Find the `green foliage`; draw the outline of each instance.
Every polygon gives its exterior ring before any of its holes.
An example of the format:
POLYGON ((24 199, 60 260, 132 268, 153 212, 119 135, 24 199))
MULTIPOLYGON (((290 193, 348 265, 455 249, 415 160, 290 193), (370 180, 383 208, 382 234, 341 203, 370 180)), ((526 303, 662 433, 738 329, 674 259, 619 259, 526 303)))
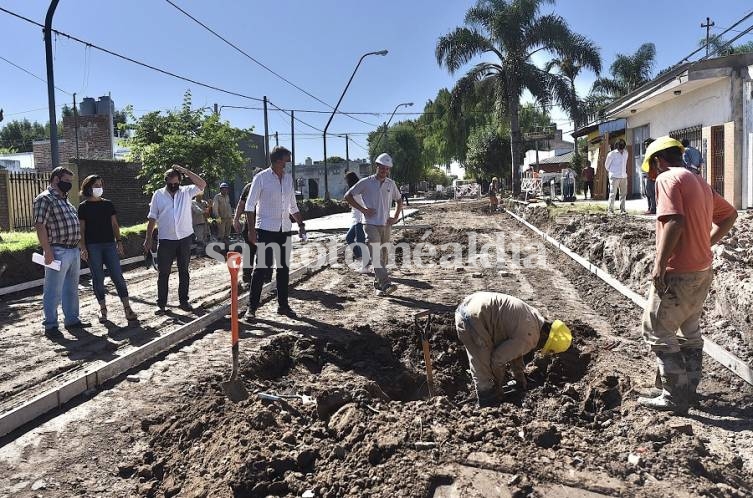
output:
POLYGON ((132 106, 129 105, 125 108, 121 110, 115 110, 113 114, 113 129, 116 136, 121 136, 125 133, 127 129, 128 119, 129 114, 132 114, 132 106))
POLYGON ((510 145, 509 138, 503 136, 492 126, 476 128, 468 138, 468 153, 465 165, 466 169, 466 176, 490 180, 493 176, 510 178, 510 145))
MULTIPOLYGON (((0 147, 14 148, 17 152, 31 152, 33 141, 49 139, 49 123, 43 125, 36 121, 32 123, 27 118, 21 121, 17 120, 8 122, 0 131, 0 147)), ((62 138, 62 123, 58 123, 58 136, 62 138)))
POLYGON ((609 69, 613 78, 600 77, 593 84, 592 91, 598 95, 606 96, 612 99, 616 99, 629 93, 651 80, 656 56, 656 49, 654 43, 643 43, 634 54, 628 55, 618 53, 609 69))
POLYGON ((63 117, 70 117, 74 115, 73 109, 69 106, 66 104, 62 106, 61 115, 63 117))
MULTIPOLYGON (((582 66, 592 66, 595 71, 600 71, 600 56, 594 44, 584 37, 572 32, 563 18, 554 14, 539 14, 543 6, 553 4, 553 0, 480 0, 466 12, 465 25, 438 39, 435 55, 438 63, 453 74, 473 60, 481 57, 485 59, 474 66, 457 82, 452 97, 459 98, 470 93, 492 100, 495 104, 492 108, 499 114, 505 113, 509 119, 511 158, 510 165, 522 164, 522 145, 519 118, 519 98, 527 89, 539 103, 546 104, 555 101, 564 107, 573 106, 571 88, 565 78, 545 71, 535 65, 531 56, 538 52, 553 54, 563 60, 568 59, 582 66)), ((486 130, 477 136, 477 144, 489 143, 490 131, 486 130)), ((474 163, 484 155, 478 153, 484 148, 479 145, 474 153, 474 163)), ((514 180, 517 185, 517 172, 514 180)))
POLYGON ((327 159, 328 164, 332 164, 343 163, 347 161, 343 158, 339 156, 331 156, 327 158, 327 159))
POLYGON ((35 248, 39 245, 36 232, 21 232, 16 231, 12 232, 4 232, 0 233, 0 253, 6 253, 21 252, 35 248))
POLYGON ((17 152, 17 150, 13 147, 0 147, 0 154, 13 154, 17 152))
POLYGON ((188 90, 184 96, 184 102, 180 109, 163 113, 159 111, 148 113, 137 119, 132 114, 128 116, 136 122, 127 127, 133 130, 133 136, 124 141, 131 150, 131 159, 143 163, 139 177, 146 180, 145 192, 150 193, 164 185, 164 172, 174 164, 181 164, 199 175, 210 185, 215 185, 222 180, 230 179, 244 172, 245 159, 238 144, 251 131, 233 128, 226 122, 221 122, 219 116, 210 112, 205 108, 191 109, 191 94, 188 90))
POLYGON ((428 166, 424 171, 422 179, 427 181, 431 185, 437 185, 448 186, 451 184, 451 180, 449 176, 443 171, 440 168, 432 166, 428 166))
POLYGON ((383 126, 374 132, 370 133, 368 139, 370 156, 375 157, 385 151, 392 157, 394 165, 390 173, 391 177, 399 184, 410 184, 419 181, 423 172, 421 141, 414 122, 408 121, 390 126, 386 136, 378 140, 379 135, 384 133, 383 126))

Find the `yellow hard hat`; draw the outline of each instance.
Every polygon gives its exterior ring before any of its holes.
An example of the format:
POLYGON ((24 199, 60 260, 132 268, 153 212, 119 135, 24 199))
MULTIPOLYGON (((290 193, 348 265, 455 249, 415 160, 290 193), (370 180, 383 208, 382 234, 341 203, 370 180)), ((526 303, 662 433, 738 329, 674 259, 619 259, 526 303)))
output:
POLYGON ((561 320, 555 320, 552 324, 549 334, 549 337, 541 351, 546 354, 553 353, 561 353, 569 349, 572 342, 572 335, 570 330, 561 320))
POLYGON ((664 136, 655 140, 647 147, 641 168, 643 172, 648 172, 650 168, 649 161, 652 156, 659 151, 674 147, 678 147, 684 152, 684 148, 681 142, 669 136, 664 136))

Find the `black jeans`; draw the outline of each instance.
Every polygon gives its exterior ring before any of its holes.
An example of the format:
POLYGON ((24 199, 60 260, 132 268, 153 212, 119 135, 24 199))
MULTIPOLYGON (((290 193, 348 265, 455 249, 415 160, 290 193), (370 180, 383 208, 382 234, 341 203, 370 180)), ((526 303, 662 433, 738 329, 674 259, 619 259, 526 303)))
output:
POLYGON ((282 309, 288 308, 289 263, 292 240, 289 232, 276 232, 257 229, 257 241, 256 262, 252 277, 249 301, 249 308, 255 310, 259 307, 261 291, 265 281, 271 276, 272 268, 276 268, 276 276, 278 307, 282 309))
POLYGON ((169 277, 171 272, 173 262, 177 257, 177 263, 179 279, 178 294, 180 303, 188 303, 189 299, 189 266, 192 240, 192 235, 182 239, 174 240, 160 239, 158 247, 158 266, 159 272, 157 305, 162 308, 166 307, 167 302, 168 286, 169 277))
POLYGON ((592 200, 593 198, 593 181, 585 181, 583 190, 584 194, 585 199, 590 192, 591 198, 592 200))

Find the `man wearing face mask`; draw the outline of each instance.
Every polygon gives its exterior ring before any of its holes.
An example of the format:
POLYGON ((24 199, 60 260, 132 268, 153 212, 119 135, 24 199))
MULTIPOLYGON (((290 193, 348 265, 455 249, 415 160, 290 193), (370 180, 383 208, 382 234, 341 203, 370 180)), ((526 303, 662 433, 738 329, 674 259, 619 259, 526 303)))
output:
POLYGON ((656 355, 659 377, 656 390, 647 397, 638 398, 638 403, 650 408, 684 414, 697 399, 697 388, 701 378, 703 339, 701 335, 700 319, 712 280, 712 256, 711 247, 727 234, 736 220, 737 213, 733 206, 715 192, 703 178, 684 168, 682 143, 665 135, 651 143, 646 151, 642 168, 656 184, 657 203, 656 254, 648 300, 642 319, 642 333, 645 341, 656 355))
POLYGON ((154 192, 150 205, 144 250, 150 252, 153 242, 151 237, 156 224, 158 228, 159 245, 157 250, 158 258, 158 281, 157 314, 164 314, 167 303, 168 283, 173 261, 177 259, 179 278, 178 292, 181 310, 191 312, 193 308, 189 301, 189 274, 188 270, 193 233, 192 216, 192 199, 204 190, 206 183, 201 177, 179 165, 175 165, 165 173, 165 187, 154 192), (184 174, 192 181, 192 185, 180 186, 184 174))
POLYGON ((620 210, 621 214, 626 214, 627 178, 627 170, 628 152, 625 150, 626 146, 625 141, 621 139, 616 143, 616 148, 607 155, 605 161, 605 168, 609 175, 610 188, 609 201, 609 213, 614 215, 614 202, 618 188, 620 193, 620 210))
POLYGON ((68 193, 72 187, 73 173, 64 167, 57 167, 51 172, 49 188, 35 198, 33 205, 36 232, 43 251, 45 264, 50 264, 55 260, 60 261, 60 271, 45 267, 45 272, 43 293, 44 333, 49 336, 59 335, 57 310, 62 301, 64 319, 66 329, 78 329, 90 326, 90 324, 82 322, 79 317, 79 303, 78 288, 80 272, 80 257, 79 242, 81 234, 77 210, 68 200, 68 193))

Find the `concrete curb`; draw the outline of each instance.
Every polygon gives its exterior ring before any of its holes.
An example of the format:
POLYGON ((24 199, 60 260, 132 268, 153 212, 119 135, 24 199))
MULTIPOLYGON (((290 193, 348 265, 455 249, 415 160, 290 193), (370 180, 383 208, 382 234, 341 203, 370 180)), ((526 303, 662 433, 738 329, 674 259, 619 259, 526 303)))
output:
MULTIPOLYGON (((642 309, 646 307, 647 301, 644 297, 638 294, 618 280, 586 259, 572 251, 559 241, 555 239, 514 213, 506 210, 507 214, 540 236, 548 243, 562 252, 609 285, 642 309)), ((748 383, 753 385, 753 369, 738 357, 720 346, 710 339, 704 337, 704 351, 715 360, 748 383)))
MULTIPOLYGON (((223 317, 230 312, 230 304, 225 304, 201 317, 145 344, 110 362, 94 367, 62 385, 49 390, 13 409, 0 415, 0 438, 45 414, 62 406, 72 399, 88 391, 101 386, 106 382, 140 365, 180 343, 196 335, 209 325, 223 317)), ((301 267, 290 272, 290 281, 309 274, 315 269, 322 268, 332 263, 327 258, 327 253, 301 267)), ((274 283, 267 283, 262 290, 262 298, 266 297, 274 287, 274 283)), ((344 246, 337 251, 337 258, 344 254, 344 246)), ((244 293, 241 297, 245 297, 249 293, 244 293)))

